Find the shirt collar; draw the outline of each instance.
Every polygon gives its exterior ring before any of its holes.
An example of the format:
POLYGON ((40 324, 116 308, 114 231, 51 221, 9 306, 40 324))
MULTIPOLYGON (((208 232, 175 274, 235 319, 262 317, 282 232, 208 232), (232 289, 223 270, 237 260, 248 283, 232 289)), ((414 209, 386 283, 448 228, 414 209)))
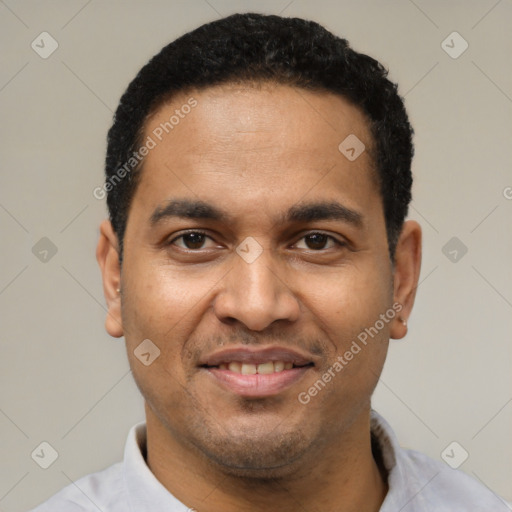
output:
POLYGON ((173 496, 158 480, 148 467, 143 455, 146 451, 146 444, 147 438, 146 425, 144 422, 131 427, 125 447, 123 469, 125 486, 129 504, 131 508, 131 512, 187 512, 191 510, 173 496))
POLYGON ((372 435, 377 442, 382 460, 387 474, 388 492, 384 501, 381 506, 380 512, 394 512, 401 509, 408 500, 407 495, 407 490, 404 486, 407 476, 404 472, 403 464, 401 464, 401 454, 402 450, 392 429, 385 419, 372 409, 371 414, 370 428, 372 435))
POLYGON ((397 438, 391 427, 383 417, 379 415, 376 411, 372 410, 371 417, 371 429, 372 433, 378 441, 385 467, 388 473, 387 478, 389 490, 379 512, 394 512, 398 510, 405 512, 412 510, 416 512, 429 512, 432 508, 429 502, 433 492, 430 487, 424 493, 423 490, 443 471, 433 462, 427 462, 427 457, 401 448, 397 438))
MULTIPOLYGON (((187 512, 191 510, 174 497, 158 480, 148 467, 144 457, 147 437, 146 424, 143 422, 133 426, 130 430, 126 444, 124 455, 123 472, 126 491, 132 512, 150 511, 155 512, 187 512)), ((408 496, 414 475, 406 474, 401 460, 402 456, 402 450, 390 425, 376 411, 371 410, 371 432, 378 445, 387 475, 389 490, 379 512, 394 512, 404 506, 411 498, 408 496)))

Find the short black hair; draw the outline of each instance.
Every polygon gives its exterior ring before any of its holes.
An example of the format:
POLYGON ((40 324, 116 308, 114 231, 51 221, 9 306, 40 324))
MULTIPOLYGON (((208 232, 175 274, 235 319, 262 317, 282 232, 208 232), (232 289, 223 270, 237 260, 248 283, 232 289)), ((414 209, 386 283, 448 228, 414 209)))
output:
POLYGON ((123 241, 130 205, 136 189, 142 165, 133 158, 141 144, 146 121, 153 112, 179 92, 234 82, 270 82, 338 94, 360 109, 366 115, 373 138, 373 159, 382 198, 390 257, 394 259, 396 244, 408 211, 412 184, 411 163, 414 150, 412 142, 413 131, 396 85, 387 78, 388 71, 374 59, 351 49, 347 40, 336 36, 317 23, 308 20, 250 13, 234 15, 203 25, 168 44, 139 71, 122 96, 107 137, 106 178, 107 203, 111 222, 119 241, 121 261, 123 250, 123 241), (127 162, 133 162, 133 166, 127 168, 127 162))

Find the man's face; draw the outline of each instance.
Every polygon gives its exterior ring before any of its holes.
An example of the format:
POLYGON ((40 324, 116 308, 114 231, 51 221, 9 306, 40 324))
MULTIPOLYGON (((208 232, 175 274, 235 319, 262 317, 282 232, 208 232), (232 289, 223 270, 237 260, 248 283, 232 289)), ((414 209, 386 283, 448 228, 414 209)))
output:
POLYGON ((326 445, 332 445, 368 412, 369 402, 385 359, 389 334, 388 323, 338 371, 331 368, 349 349, 360 333, 374 324, 393 304, 393 282, 382 204, 372 168, 370 131, 362 114, 341 97, 325 93, 315 93, 284 86, 227 85, 176 97, 148 121, 144 138, 151 136, 157 144, 148 154, 130 210, 125 237, 122 276, 122 324, 134 377, 147 403, 147 410, 176 442, 193 448, 223 467, 251 473, 310 460, 326 445), (366 150, 352 162, 337 147, 351 133, 366 145, 366 150), (146 367, 133 353, 146 338, 159 348, 161 355, 146 367), (334 375, 306 405, 299 400, 330 367, 334 375), (179 122, 159 141, 154 132, 180 110, 179 122), (197 102, 196 107, 182 109, 192 95, 197 102))

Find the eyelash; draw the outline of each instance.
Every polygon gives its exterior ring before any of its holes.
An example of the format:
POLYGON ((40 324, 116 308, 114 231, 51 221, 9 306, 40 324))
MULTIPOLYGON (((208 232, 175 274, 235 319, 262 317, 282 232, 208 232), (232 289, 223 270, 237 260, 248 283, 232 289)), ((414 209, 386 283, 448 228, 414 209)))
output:
MULTIPOLYGON (((327 239, 332 241, 339 247, 345 247, 347 244, 338 240, 334 237, 320 231, 312 231, 303 235, 296 243, 301 240, 309 236, 314 235, 321 235, 327 237, 327 239)), ((204 236, 210 239, 213 239, 205 232, 197 229, 185 232, 169 241, 167 245, 173 245, 175 241, 181 239, 185 236, 191 234, 199 234, 204 236)), ((180 248, 180 249, 191 252, 198 252, 202 249, 186 249, 180 248)), ((317 249, 319 250, 309 249, 314 252, 319 252, 324 251, 329 249, 317 249)))

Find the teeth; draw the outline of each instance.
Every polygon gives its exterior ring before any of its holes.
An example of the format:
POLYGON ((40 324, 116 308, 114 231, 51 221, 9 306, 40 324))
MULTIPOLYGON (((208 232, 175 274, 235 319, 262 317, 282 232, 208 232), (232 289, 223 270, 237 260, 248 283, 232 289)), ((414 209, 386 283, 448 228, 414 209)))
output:
POLYGON ((285 366, 284 362, 279 361, 275 361, 277 362, 274 362, 274 372, 279 372, 283 371, 285 366))
POLYGON ((241 373, 244 375, 252 375, 257 373, 257 369, 256 365, 252 364, 247 364, 243 363, 241 367, 241 373))
POLYGON ((276 372, 280 372, 284 370, 289 370, 293 368, 293 363, 280 361, 269 361, 258 365, 238 362, 223 363, 219 365, 219 369, 224 370, 228 370, 235 373, 239 373, 245 375, 264 374, 271 374, 276 372))
POLYGON ((266 362, 268 363, 259 364, 257 368, 257 373, 260 374, 269 374, 274 373, 274 363, 272 362, 266 362))
POLYGON ((241 372, 242 365, 240 363, 236 362, 231 362, 230 364, 229 362, 228 368, 230 371, 238 373, 242 373, 241 372))

